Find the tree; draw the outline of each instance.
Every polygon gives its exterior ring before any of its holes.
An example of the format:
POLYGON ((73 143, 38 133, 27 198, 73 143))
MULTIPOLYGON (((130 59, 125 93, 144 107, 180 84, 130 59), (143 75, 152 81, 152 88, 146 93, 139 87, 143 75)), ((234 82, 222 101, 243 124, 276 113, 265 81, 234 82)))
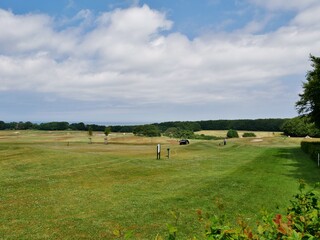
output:
POLYGON ((4 121, 0 121, 0 130, 4 130, 6 127, 6 125, 4 121))
POLYGON ((46 123, 41 123, 38 128, 40 129, 38 130, 48 130, 52 131, 57 130, 67 130, 69 127, 69 123, 67 122, 50 122, 46 123))
POLYGON ((307 81, 303 83, 303 93, 299 94, 300 100, 296 102, 296 107, 300 115, 309 117, 311 121, 315 123, 316 127, 320 128, 320 58, 314 56, 310 54, 311 66, 314 68, 306 73, 306 79, 307 81))
POLYGON ((142 125, 134 128, 133 133, 136 135, 152 137, 161 136, 161 135, 160 131, 158 127, 154 125, 142 125))
POLYGON ((83 131, 87 130, 87 129, 86 125, 82 122, 78 123, 73 123, 69 125, 69 128, 73 130, 78 130, 83 131))
POLYGON ((93 135, 93 131, 91 126, 89 126, 88 131, 88 135, 91 136, 93 135))
POLYGON ((306 117, 297 117, 290 119, 285 122, 282 127, 282 130, 286 136, 287 135, 294 137, 304 137, 308 135, 308 136, 313 137, 319 137, 320 135, 320 130, 316 128, 314 123, 311 123, 309 119, 306 117))
POLYGON ((169 137, 171 138, 176 137, 178 130, 179 132, 178 128, 174 127, 169 127, 164 133, 164 135, 169 137))
POLYGON ((110 134, 111 130, 111 128, 110 127, 106 127, 104 131, 105 136, 104 141, 105 144, 109 143, 108 142, 108 135, 110 134))
POLYGON ((111 128, 110 127, 106 127, 104 131, 105 136, 108 136, 110 133, 111 132, 111 128))

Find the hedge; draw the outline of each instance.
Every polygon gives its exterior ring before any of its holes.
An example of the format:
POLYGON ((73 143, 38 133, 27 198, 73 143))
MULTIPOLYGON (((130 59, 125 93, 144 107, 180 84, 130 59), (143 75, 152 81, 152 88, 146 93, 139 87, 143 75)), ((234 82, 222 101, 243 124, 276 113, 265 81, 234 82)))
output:
POLYGON ((320 153, 320 142, 316 142, 302 141, 301 143, 301 147, 302 151, 303 151, 309 155, 312 159, 317 161, 318 157, 318 153, 320 153))

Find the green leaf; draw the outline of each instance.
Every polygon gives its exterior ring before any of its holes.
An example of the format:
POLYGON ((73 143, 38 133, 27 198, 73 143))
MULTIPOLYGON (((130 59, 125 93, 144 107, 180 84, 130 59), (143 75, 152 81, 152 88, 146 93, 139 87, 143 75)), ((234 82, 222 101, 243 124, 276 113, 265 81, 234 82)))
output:
POLYGON ((294 224, 297 229, 301 232, 304 232, 304 228, 303 225, 296 223, 294 224))
POLYGON ((174 234, 175 233, 178 231, 177 227, 174 226, 170 224, 167 224, 167 228, 170 234, 174 234))
POLYGON ((297 231, 293 231, 292 236, 288 239, 295 240, 301 240, 302 238, 301 234, 296 232, 297 231))

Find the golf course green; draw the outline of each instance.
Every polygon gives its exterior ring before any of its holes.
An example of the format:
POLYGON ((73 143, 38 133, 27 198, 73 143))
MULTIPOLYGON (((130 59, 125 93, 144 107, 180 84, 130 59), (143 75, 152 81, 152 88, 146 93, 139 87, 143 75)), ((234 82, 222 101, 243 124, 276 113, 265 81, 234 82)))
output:
POLYGON ((154 239, 158 235, 165 237, 167 233, 167 224, 174 224, 178 229, 178 239, 190 239, 195 236, 199 239, 204 236, 203 225, 197 218, 197 210, 210 214, 223 214, 232 223, 238 216, 253 225, 261 216, 261 211, 284 213, 290 199, 297 191, 299 179, 304 179, 309 187, 320 180, 319 168, 309 157, 300 150, 300 139, 270 134, 255 138, 230 139, 224 147, 220 140, 191 140, 189 145, 180 146, 177 139, 162 137, 146 138, 129 134, 111 133, 108 137, 108 144, 104 144, 104 136, 102 132, 94 132, 90 142, 87 132, 67 131, 0 131, 0 239, 123 239, 126 232, 131 234, 131 239, 154 239), (161 143, 161 160, 156 159, 156 145, 161 143), (170 148, 170 158, 166 157, 170 148), (178 216, 176 220, 172 215, 178 216))

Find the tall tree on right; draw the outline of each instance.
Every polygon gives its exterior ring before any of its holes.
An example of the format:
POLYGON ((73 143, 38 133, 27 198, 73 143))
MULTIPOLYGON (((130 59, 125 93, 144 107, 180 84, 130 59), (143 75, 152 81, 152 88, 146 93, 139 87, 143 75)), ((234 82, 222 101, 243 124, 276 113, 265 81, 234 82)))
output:
POLYGON ((307 81, 303 83, 303 93, 299 94, 300 100, 296 102, 296 107, 298 111, 299 115, 305 116, 309 116, 309 119, 314 122, 317 127, 320 128, 320 58, 314 56, 310 54, 311 66, 314 68, 306 73, 306 79, 307 81))

